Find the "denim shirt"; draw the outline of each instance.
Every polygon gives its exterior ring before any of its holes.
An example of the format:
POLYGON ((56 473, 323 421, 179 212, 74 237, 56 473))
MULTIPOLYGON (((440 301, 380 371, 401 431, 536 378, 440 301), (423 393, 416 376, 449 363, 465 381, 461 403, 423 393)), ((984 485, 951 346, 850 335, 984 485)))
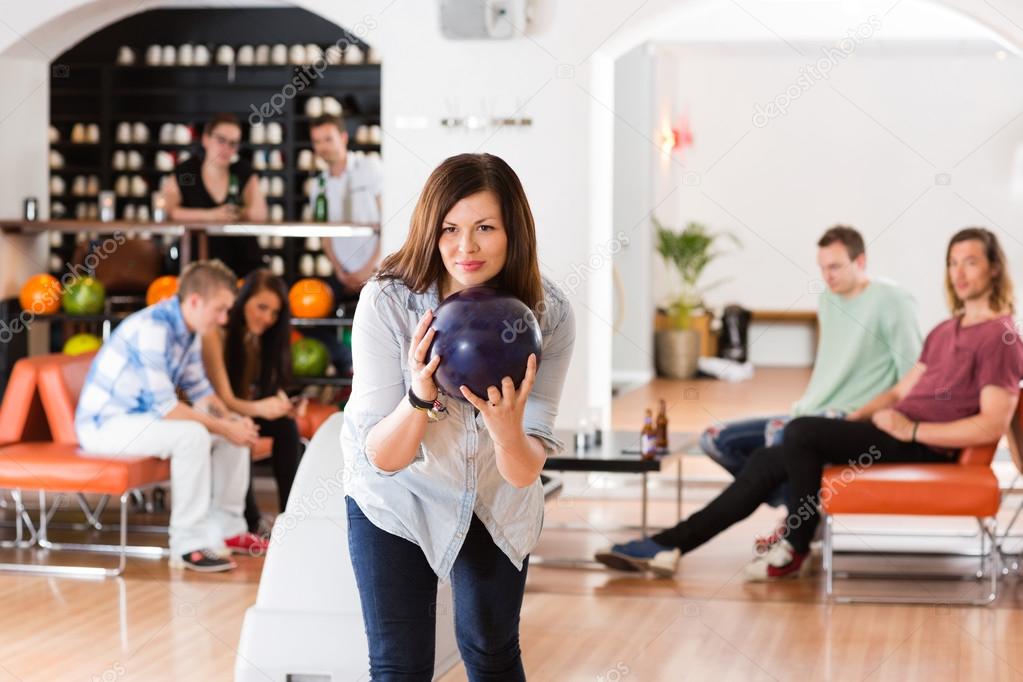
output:
MULTIPOLYGON (((445 419, 427 423, 418 454, 408 466, 396 472, 381 471, 366 454, 367 433, 406 399, 410 383, 408 355, 415 328, 427 309, 436 310, 440 302, 436 282, 424 294, 413 293, 402 281, 373 279, 363 287, 355 314, 352 333, 353 387, 340 437, 345 465, 346 493, 356 501, 368 519, 380 529, 418 544, 440 580, 447 580, 475 512, 497 545, 518 569, 537 542, 542 525, 544 499, 540 481, 519 489, 504 480, 497 469, 494 445, 483 420, 469 403, 441 395, 449 413, 445 419)), ((548 456, 564 451, 564 444, 552 435, 575 338, 575 317, 567 298, 553 281, 543 278, 545 308, 538 314, 542 335, 542 350, 533 388, 527 399, 523 419, 523 431, 540 439, 548 456)))

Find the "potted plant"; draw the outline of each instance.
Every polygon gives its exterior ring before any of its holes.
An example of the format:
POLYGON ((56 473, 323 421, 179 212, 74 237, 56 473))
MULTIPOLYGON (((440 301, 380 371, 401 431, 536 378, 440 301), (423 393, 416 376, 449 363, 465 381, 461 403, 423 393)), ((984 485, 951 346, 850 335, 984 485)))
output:
POLYGON ((669 329, 657 331, 655 337, 655 358, 658 374, 672 378, 685 379, 695 375, 700 351, 699 334, 691 328, 694 315, 704 312, 703 293, 724 280, 701 287, 699 282, 705 267, 723 253, 713 248, 724 238, 739 246, 738 238, 729 233, 711 233, 703 224, 691 222, 680 232, 665 228, 655 217, 653 221, 657 235, 657 249, 669 270, 674 272, 677 283, 673 288, 677 292, 670 297, 666 310, 669 329))

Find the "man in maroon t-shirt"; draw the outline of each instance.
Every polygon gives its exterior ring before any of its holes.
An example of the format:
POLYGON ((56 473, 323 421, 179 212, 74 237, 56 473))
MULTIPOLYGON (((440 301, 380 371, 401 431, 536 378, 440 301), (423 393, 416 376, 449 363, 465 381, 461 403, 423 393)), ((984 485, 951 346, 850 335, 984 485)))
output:
POLYGON ((1013 290, 1004 254, 994 234, 984 228, 968 228, 954 235, 947 248, 945 289, 953 316, 930 332, 918 362, 899 382, 842 421, 818 417, 799 417, 788 424, 782 445, 756 450, 737 479, 707 506, 674 527, 652 537, 621 544, 596 554, 597 560, 615 569, 650 570, 659 576, 674 576, 680 557, 752 513, 781 481, 789 480, 796 505, 774 545, 745 568, 747 580, 771 580, 797 575, 803 570, 819 518, 818 507, 823 467, 830 464, 871 464, 875 462, 955 462, 961 448, 997 442, 1006 431, 1015 412, 1023 371, 1023 347, 1013 322, 1013 290))

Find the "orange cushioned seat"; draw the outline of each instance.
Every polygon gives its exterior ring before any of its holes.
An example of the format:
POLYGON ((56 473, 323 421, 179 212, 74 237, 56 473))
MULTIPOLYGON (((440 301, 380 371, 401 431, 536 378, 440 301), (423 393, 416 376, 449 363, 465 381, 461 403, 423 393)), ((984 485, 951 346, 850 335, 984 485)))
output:
POLYGON ((261 461, 267 459, 271 456, 272 452, 273 438, 266 436, 268 437, 260 437, 255 445, 251 450, 251 460, 256 461, 261 461))
POLYGON ((297 424, 300 436, 308 440, 312 438, 321 425, 333 414, 340 410, 335 406, 327 404, 314 400, 310 400, 307 405, 304 414, 297 418, 297 424))
POLYGON ((827 514, 862 514, 990 517, 997 513, 1001 501, 998 480, 989 465, 931 464, 877 464, 859 471, 845 467, 831 467, 825 470, 822 480, 822 491, 833 491, 829 498, 826 492, 821 498, 827 514))
MULTIPOLYGON (((112 548, 118 549, 119 559, 116 567, 39 565, 23 563, 1 563, 0 569, 54 575, 116 576, 123 574, 128 551, 141 550, 151 555, 165 552, 159 547, 128 548, 126 537, 128 497, 130 491, 163 483, 170 479, 170 461, 142 454, 115 457, 86 454, 79 449, 74 427, 75 406, 95 354, 73 356, 52 354, 24 358, 16 363, 0 409, 0 435, 7 437, 22 432, 19 437, 0 448, 0 488, 40 490, 40 507, 38 528, 28 542, 52 550, 108 551, 112 548), (48 508, 44 497, 47 492, 80 494, 89 493, 118 496, 120 501, 120 541, 118 545, 52 543, 47 536, 48 508), (39 411, 46 417, 40 424, 39 411), (39 437, 47 440, 30 440, 39 437)), ((18 535, 18 546, 26 546, 18 535)), ((19 514, 24 512, 19 502, 19 514)))
MULTIPOLYGON (((307 440, 311 439, 323 422, 338 410, 337 406, 325 404, 311 399, 307 405, 304 413, 296 418, 296 422, 300 437, 307 440)), ((252 451, 252 461, 261 461, 267 459, 271 456, 273 442, 271 437, 261 437, 252 451)))
MULTIPOLYGON (((877 602, 990 604, 997 596, 998 556, 985 541, 997 538, 997 515, 1001 502, 999 483, 991 467, 998 443, 963 448, 957 461, 946 464, 924 463, 873 464, 868 466, 835 466, 826 468, 822 477, 820 505, 826 515, 823 545, 827 595, 842 602, 877 602), (991 581, 987 594, 978 597, 961 597, 939 598, 901 594, 836 596, 834 592, 835 565, 834 558, 835 515, 957 516, 974 518, 978 521, 983 571, 991 581)), ((1016 421, 1023 420, 1023 403, 1017 407, 1016 421)), ((851 577, 872 577, 871 574, 843 573, 851 577)), ((904 573, 899 577, 910 577, 904 573)))
POLYGON ((0 448, 0 486, 13 488, 57 492, 73 492, 120 495, 124 492, 170 479, 170 461, 152 457, 102 457, 85 454, 72 444, 39 442, 14 444, 0 448))
POLYGON ((49 440, 50 434, 45 413, 37 390, 39 369, 45 362, 41 359, 49 356, 38 356, 19 360, 12 369, 0 408, 0 445, 22 441, 32 441, 49 440))

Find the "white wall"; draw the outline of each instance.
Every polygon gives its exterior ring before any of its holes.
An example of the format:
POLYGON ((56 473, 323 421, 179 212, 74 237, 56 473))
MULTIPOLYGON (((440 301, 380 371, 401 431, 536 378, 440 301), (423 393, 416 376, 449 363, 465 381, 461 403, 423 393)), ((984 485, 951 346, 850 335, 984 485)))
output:
POLYGON ((619 85, 615 93, 614 161, 616 170, 614 193, 614 215, 615 237, 609 246, 609 252, 614 249, 613 262, 617 273, 614 293, 616 330, 612 340, 613 381, 624 384, 645 383, 653 373, 653 311, 651 263, 654 257, 651 218, 653 188, 651 156, 658 153, 651 133, 656 122, 654 114, 653 61, 646 45, 641 45, 616 61, 616 81, 619 85))
MULTIPOLYGON (((962 227, 981 224, 997 232, 1012 264, 1023 264, 1023 244, 1018 227, 1023 216, 1023 205, 1009 196, 1009 176, 1015 147, 1023 141, 1023 118, 1013 120, 1023 108, 1023 59, 994 57, 997 46, 989 43, 965 45, 866 45, 835 67, 829 80, 819 82, 792 101, 787 114, 753 121, 755 111, 794 83, 806 59, 769 45, 723 48, 661 46, 658 50, 655 87, 671 94, 673 111, 690 111, 696 144, 685 160, 701 174, 698 187, 681 186, 663 215, 679 225, 693 219, 740 236, 745 249, 711 264, 706 280, 728 277, 729 282, 707 294, 712 306, 736 302, 750 308, 813 310, 822 286, 815 262, 815 241, 826 227, 839 222, 856 226, 867 238, 869 271, 901 281, 917 298, 925 331, 946 316, 942 287, 944 249, 949 236, 962 227)), ((784 336, 766 334, 754 356, 783 358, 789 351, 784 336)), ((667 185, 681 184, 680 169, 671 165, 660 178, 667 185)), ((655 297, 665 290, 664 269, 655 263, 655 297)))
MULTIPOLYGON (((0 56, 0 93, 0 159, 0 218, 21 217, 22 201, 31 195, 38 199, 41 210, 46 210, 48 187, 46 127, 49 109, 49 65, 36 59, 20 59, 0 56)), ((5 298, 16 295, 23 281, 34 272, 46 271, 46 247, 42 239, 0 236, 0 297, 5 298)))

